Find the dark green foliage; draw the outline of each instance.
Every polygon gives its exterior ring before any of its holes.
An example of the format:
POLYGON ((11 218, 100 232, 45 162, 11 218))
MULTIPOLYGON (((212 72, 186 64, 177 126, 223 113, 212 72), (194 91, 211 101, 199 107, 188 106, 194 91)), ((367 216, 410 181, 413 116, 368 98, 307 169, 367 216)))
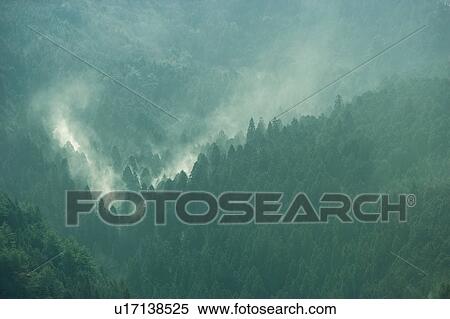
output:
POLYGON ((448 255, 450 248, 448 225, 450 221, 450 173, 448 166, 450 155, 450 102, 449 81, 431 80, 390 82, 378 92, 369 92, 344 105, 341 98, 337 99, 335 107, 329 116, 303 117, 283 127, 279 120, 270 122, 266 130, 250 121, 246 145, 236 147, 231 146, 227 153, 212 144, 206 155, 200 154, 188 182, 188 189, 203 189, 218 193, 229 190, 269 191, 284 191, 286 202, 296 192, 305 191, 316 202, 322 193, 328 191, 346 192, 351 195, 364 192, 415 193, 419 203, 410 212, 407 223, 401 224, 394 219, 388 224, 341 224, 333 220, 327 225, 176 226, 176 220, 163 229, 153 229, 143 242, 132 264, 129 281, 135 280, 140 268, 145 273, 146 285, 132 285, 139 296, 166 297, 284 297, 288 298, 309 297, 441 297, 448 294, 450 259, 448 255), (426 271, 426 276, 391 254, 395 252, 426 271), (149 270, 157 265, 168 272, 155 275, 149 270))
MULTIPOLYGON (((354 0, 319 2, 293 0, 282 5, 275 1, 142 1, 132 2, 83 0, 69 3, 1 1, 0 8, 0 118, 0 190, 16 200, 38 206, 41 212, 22 207, 1 195, 0 218, 0 297, 111 297, 124 290, 105 278, 96 265, 102 265, 106 273, 126 278, 134 297, 449 297, 450 92, 449 88, 450 8, 443 0, 424 1, 354 0), (66 189, 96 189, 105 187, 158 190, 203 190, 215 193, 232 190, 282 191, 287 202, 295 192, 306 191, 314 202, 326 191, 346 192, 352 195, 362 192, 415 193, 418 201, 406 224, 349 224, 305 225, 185 226, 175 219, 172 205, 167 206, 167 226, 154 227, 151 203, 146 221, 133 227, 112 227, 101 222, 96 214, 83 214, 80 228, 65 228, 64 201, 66 189), (303 104, 281 119, 269 118, 424 23, 427 28, 303 104), (29 24, 183 120, 174 123, 165 115, 25 28, 29 24), (230 140, 222 130, 212 144, 196 145, 221 129, 232 132, 237 126, 243 131, 230 140), (63 249, 65 254, 28 276, 27 272, 63 249), (426 271, 426 276, 392 255, 392 250, 426 271), (184 168, 192 152, 199 156, 191 171, 172 172, 184 168), (65 123, 72 138, 55 136, 55 130, 65 123), (431 78, 427 80, 385 81, 391 76, 431 78), (350 102, 338 95, 332 107, 334 96, 340 92, 344 97, 357 96, 350 102), (295 114, 315 114, 286 121, 295 114), (383 82, 381 89, 362 93, 383 82), (60 239, 72 235, 76 241, 60 239)), ((124 213, 127 207, 118 205, 116 212, 124 213)))
POLYGON ((127 291, 123 285, 109 279, 100 271, 89 254, 74 241, 61 238, 49 230, 42 220, 39 212, 34 209, 26 207, 21 207, 3 194, 0 194, 0 298, 90 298, 113 297, 127 297, 127 291), (46 264, 42 264, 56 255, 63 253, 46 264))
MULTIPOLYGON (((251 138, 243 145, 229 142, 222 136, 199 155, 189 177, 183 170, 172 179, 164 177, 157 189, 184 190, 204 190, 216 193, 229 190, 282 191, 287 202, 295 192, 305 191, 314 202, 325 191, 347 192, 351 195, 364 192, 413 193, 417 195, 417 206, 410 211, 407 223, 399 224, 394 220, 388 224, 341 224, 333 221, 325 225, 294 225, 190 226, 181 224, 173 217, 173 206, 167 205, 167 226, 153 227, 152 204, 145 222, 130 228, 115 228, 101 223, 96 215, 84 216, 80 228, 62 230, 66 234, 72 234, 89 248, 110 274, 125 278, 133 296, 142 297, 410 297, 448 297, 450 260, 448 254, 449 249, 450 173, 448 169, 450 154, 449 80, 415 80, 388 83, 377 92, 368 92, 348 103, 337 97, 334 108, 325 116, 306 116, 284 125, 279 119, 270 121, 266 127, 262 121, 248 125, 251 138), (399 254, 425 271, 425 275, 393 256, 391 252, 399 254)), ((1 285, 2 297, 107 297, 124 290, 105 278, 85 251, 72 241, 62 240, 43 225, 39 213, 31 209, 23 209, 2 196, 1 217, 1 285), (27 277, 26 273, 61 250, 66 253, 27 277)), ((48 207, 53 201, 54 212, 44 214, 53 224, 61 225, 62 191, 73 186, 67 161, 57 156, 54 163, 41 155, 28 137, 21 142, 11 134, 2 138, 5 147, 14 142, 28 147, 10 150, 3 163, 3 187, 11 186, 11 192, 25 195, 31 191, 48 207), (29 159, 20 157, 28 175, 19 174, 19 163, 13 159, 21 153, 31 154, 29 159), (37 191, 44 185, 57 192, 50 196, 37 191)), ((148 162, 132 157, 123 171, 123 181, 132 189, 153 188, 151 178, 159 174, 164 164, 159 154, 151 154, 148 162)))
POLYGON ((135 173, 135 171, 130 168, 131 167, 127 165, 123 170, 122 179, 127 187, 129 189, 137 191, 138 190, 141 188, 140 185, 139 180, 135 173))

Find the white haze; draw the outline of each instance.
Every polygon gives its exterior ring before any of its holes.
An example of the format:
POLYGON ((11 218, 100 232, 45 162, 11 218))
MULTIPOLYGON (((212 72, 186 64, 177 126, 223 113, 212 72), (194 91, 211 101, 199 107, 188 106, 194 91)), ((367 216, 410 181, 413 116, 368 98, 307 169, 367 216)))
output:
POLYGON ((62 83, 55 84, 49 88, 39 90, 32 99, 32 109, 35 114, 39 114, 39 117, 43 125, 54 142, 58 144, 60 148, 65 150, 69 161, 70 172, 76 180, 87 181, 89 186, 93 189, 109 190, 113 189, 121 184, 120 177, 113 171, 110 161, 93 147, 92 142, 95 138, 95 132, 87 128, 79 118, 75 115, 87 108, 94 108, 93 97, 96 93, 91 86, 88 85, 89 81, 84 74, 68 79, 62 83))
MULTIPOLYGON (((250 117, 263 118, 266 123, 279 113, 425 22, 429 12, 426 2, 417 2, 423 10, 413 10, 405 1, 386 10, 370 2, 332 2, 300 1, 294 4, 286 4, 286 10, 278 10, 278 2, 264 2, 265 9, 259 11, 255 21, 263 27, 272 25, 278 30, 265 36, 258 30, 246 30, 245 17, 235 18, 233 9, 244 5, 237 3, 205 3, 203 13, 200 6, 178 2, 159 4, 140 2, 125 4, 117 0, 107 4, 91 1, 83 1, 87 8, 66 3, 59 8, 69 16, 78 18, 47 28, 50 32, 85 54, 96 64, 110 67, 108 71, 134 88, 147 94, 161 80, 154 74, 146 74, 130 61, 137 58, 150 63, 157 62, 181 70, 188 64, 202 65, 203 70, 214 70, 213 74, 233 74, 234 78, 227 84, 231 87, 230 94, 211 98, 207 104, 203 102, 210 86, 215 86, 204 74, 189 75, 186 96, 176 97, 176 88, 164 88, 168 91, 161 99, 164 103, 176 105, 172 112, 182 116, 183 122, 169 125, 162 119, 162 126, 169 126, 167 133, 177 139, 179 133, 194 126, 200 127, 198 135, 186 145, 180 145, 176 142, 155 146, 161 153, 168 149, 173 152, 172 161, 155 182, 165 176, 173 176, 182 169, 189 173, 202 145, 213 141, 215 135, 222 129, 231 137, 246 129, 250 117), (217 52, 219 46, 223 51, 236 43, 243 47, 233 47, 230 52, 217 52), (241 35, 249 39, 250 44, 238 42, 241 35), (359 10, 359 17, 354 17, 355 8, 359 10), (356 25, 358 19, 367 25, 356 25)), ((86 177, 91 187, 105 189, 120 185, 120 172, 114 172, 108 155, 95 144, 103 144, 102 126, 87 124, 86 118, 95 113, 100 98, 106 96, 130 94, 110 83, 106 94, 97 73, 91 71, 83 73, 78 70, 71 75, 44 84, 33 95, 33 109, 57 145, 63 149, 69 141, 73 149, 70 161, 72 174, 76 177, 86 177)), ((401 74, 405 67, 395 59, 395 50, 318 96, 301 105, 282 120, 288 121, 291 117, 326 112, 332 104, 336 94, 341 94, 348 100, 364 91, 376 88, 386 76, 401 74)), ((125 123, 107 145, 119 141, 126 151, 140 149, 126 134, 136 135, 131 128, 134 124, 130 114, 125 111, 120 113, 125 123)), ((58 59, 73 65, 78 63, 59 51, 58 59)), ((406 43, 400 49, 413 54, 414 44, 406 43)), ((106 111, 123 105, 106 105, 106 111)), ((38 16, 34 20, 42 24, 42 17, 38 16)), ((146 126, 139 135, 147 135, 146 126)), ((148 145, 157 144, 149 140, 148 145)))

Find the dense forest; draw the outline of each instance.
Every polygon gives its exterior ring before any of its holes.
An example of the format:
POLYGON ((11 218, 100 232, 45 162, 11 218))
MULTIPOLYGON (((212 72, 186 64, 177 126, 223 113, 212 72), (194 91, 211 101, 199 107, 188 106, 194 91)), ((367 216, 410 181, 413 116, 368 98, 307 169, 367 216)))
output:
POLYGON ((373 224, 342 224, 335 221, 325 225, 304 225, 178 226, 171 230, 156 228, 148 234, 130 266, 130 283, 139 271, 143 271, 139 281, 134 288, 144 295, 198 297, 212 296, 225 297, 399 297, 429 297, 448 296, 450 260, 450 239, 448 235, 450 176, 448 168, 450 152, 450 93, 448 80, 415 80, 385 83, 385 87, 376 92, 368 92, 345 104, 339 96, 330 115, 317 117, 308 116, 293 120, 285 126, 278 120, 273 120, 266 126, 261 119, 257 125, 251 119, 247 133, 247 142, 243 145, 232 145, 226 150, 217 144, 210 145, 204 154, 200 154, 189 177, 183 172, 159 184, 158 188, 173 190, 204 189, 217 193, 229 190, 283 191, 287 200, 297 192, 306 192, 316 201, 324 191, 341 191, 351 194, 369 192, 418 194, 418 204, 409 214, 407 223, 373 224), (427 275, 398 260, 392 252, 408 257, 427 271, 427 275))
POLYGON ((121 283, 111 280, 96 266, 94 261, 87 251, 78 245, 74 240, 64 239, 57 235, 48 228, 43 221, 39 211, 30 207, 24 207, 4 195, 0 195, 0 298, 121 298, 129 296, 127 290, 121 283))
MULTIPOLYGON (((103 225, 95 215, 84 217, 81 228, 64 230, 88 246, 106 266, 110 275, 125 281, 133 296, 148 297, 402 297, 449 297, 450 239, 448 235, 450 178, 448 169, 450 154, 450 80, 436 80, 387 81, 379 91, 365 93, 346 103, 339 95, 329 115, 300 117, 285 125, 279 120, 250 122, 244 144, 232 144, 236 141, 222 136, 214 143, 204 146, 189 175, 182 171, 173 178, 165 178, 153 186, 149 175, 159 168, 131 156, 123 161, 115 147, 117 166, 123 168, 122 181, 130 189, 207 190, 217 194, 228 190, 283 191, 287 200, 297 192, 306 192, 316 201, 324 191, 339 191, 354 195, 361 192, 416 193, 418 204, 409 213, 407 223, 371 224, 342 224, 334 221, 324 225, 295 225, 185 226, 169 216, 170 223, 166 226, 154 226, 151 217, 135 227, 124 229, 103 225), (391 252, 398 252, 426 270, 426 275, 397 259, 391 252)), ((126 289, 104 277, 91 258, 73 242, 60 239, 44 225, 37 210, 21 208, 3 195, 2 200, 2 256, 2 296, 30 296, 89 297, 118 295, 126 289), (26 275, 27 270, 59 251, 65 252, 61 259, 37 273, 26 275)), ((59 167, 52 170, 62 178, 68 163, 64 159, 59 167)), ((70 177, 66 176, 66 187, 73 187, 70 177)))
MULTIPOLYGON (((0 80, 0 298, 200 298, 450 298, 450 61, 450 6, 440 1, 336 1, 326 4, 306 0, 279 5, 277 1, 170 2, 136 1, 125 6, 119 1, 102 2, 83 0, 76 3, 29 2, 27 7, 10 1, 0 4, 0 80), (416 194, 417 204, 408 210, 407 223, 393 219, 388 223, 341 223, 336 219, 324 224, 236 225, 185 225, 175 218, 173 205, 167 205, 168 225, 155 226, 152 204, 144 221, 132 227, 115 227, 103 223, 95 213, 81 215, 79 227, 65 227, 65 191, 70 190, 204 190, 218 195, 225 191, 283 191, 283 208, 297 192, 304 192, 316 203, 324 192, 342 192, 352 196, 362 193, 416 194), (26 25, 31 25, 176 115, 181 121, 174 121, 29 31, 26 25), (427 29, 279 119, 273 116, 424 23, 427 29)), ((117 212, 126 212, 126 206, 117 206, 117 212)))

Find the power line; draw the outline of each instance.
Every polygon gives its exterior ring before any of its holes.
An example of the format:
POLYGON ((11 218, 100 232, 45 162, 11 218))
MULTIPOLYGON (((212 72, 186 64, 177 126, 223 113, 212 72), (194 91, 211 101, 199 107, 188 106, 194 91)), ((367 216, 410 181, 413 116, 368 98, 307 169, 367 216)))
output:
POLYGON ((58 48, 62 50, 70 55, 74 58, 88 66, 102 75, 110 79, 116 84, 120 86, 141 99, 146 102, 173 119, 177 121, 181 121, 178 118, 167 111, 161 106, 157 104, 138 92, 132 89, 120 81, 116 79, 107 73, 91 63, 87 61, 68 49, 53 40, 48 36, 28 25, 26 27, 35 33, 41 36, 58 48))
POLYGON ((391 251, 390 253, 394 256, 398 258, 410 266, 419 271, 426 276, 428 274, 425 271, 418 267, 413 264, 400 256, 391 251))
POLYGON ((293 109, 307 101, 313 97, 317 95, 326 89, 332 86, 351 74, 374 60, 391 49, 415 35, 425 29, 428 25, 424 25, 391 44, 368 59, 362 62, 340 76, 331 82, 322 87, 301 100, 285 110, 280 113, 274 117, 274 119, 278 118, 284 115, 289 112, 293 109))
POLYGON ((64 253, 64 251, 61 252, 54 256, 42 263, 38 266, 36 267, 32 270, 27 273, 28 275, 36 271, 52 261, 64 253))

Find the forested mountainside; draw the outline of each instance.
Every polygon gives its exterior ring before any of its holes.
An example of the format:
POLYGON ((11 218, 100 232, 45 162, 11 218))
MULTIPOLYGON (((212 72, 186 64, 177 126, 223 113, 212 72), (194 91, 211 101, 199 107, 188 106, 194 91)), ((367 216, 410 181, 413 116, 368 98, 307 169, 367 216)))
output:
MULTIPOLYGON (((82 217, 80 228, 60 230, 66 235, 70 234, 89 247, 97 262, 89 257, 72 242, 58 239, 47 230, 36 211, 21 209, 3 196, 2 216, 3 255, 4 279, 15 278, 22 290, 4 292, 8 296, 105 296, 122 291, 110 286, 118 285, 100 275, 95 262, 103 265, 110 276, 126 282, 132 296, 143 297, 349 297, 356 298, 379 297, 449 297, 450 239, 448 235, 450 200, 450 153, 450 81, 438 79, 388 80, 379 90, 368 92, 349 101, 338 96, 329 113, 321 116, 305 116, 283 124, 281 120, 263 121, 250 121, 245 142, 240 144, 223 136, 214 143, 204 147, 189 175, 182 171, 173 178, 167 178, 153 186, 149 177, 153 168, 140 158, 120 156, 117 148, 110 159, 122 173, 122 183, 131 189, 207 190, 217 194, 228 190, 271 191, 285 192, 284 200, 288 201, 295 192, 305 192, 316 202, 323 192, 331 191, 345 192, 351 195, 364 192, 412 193, 417 195, 417 205, 410 210, 407 223, 398 223, 395 219, 387 224, 343 224, 333 221, 325 225, 303 224, 283 225, 187 226, 172 218, 170 212, 168 226, 154 226, 151 211, 140 225, 129 228, 116 228, 101 223, 95 214, 82 217), (34 265, 61 250, 68 251, 60 259, 31 276, 23 275, 34 265), (421 272, 398 259, 392 253, 406 257, 426 273, 421 272), (44 291, 41 285, 33 282, 45 279, 44 291), (75 286, 81 282, 90 282, 89 286, 75 286), (79 265, 72 269, 71 263, 79 265)), ((61 165, 54 165, 52 170, 63 188, 74 185, 67 172, 70 164, 63 159, 61 165)), ((58 208, 53 214, 45 214, 49 221, 63 219, 63 207, 58 208)), ((39 186, 38 181, 29 180, 25 187, 39 186)))
POLYGON ((450 7, 445 1, 401 0, 345 0, 326 3, 304 0, 280 4, 276 1, 215 1, 211 2, 161 1, 65 1, 0 2, 0 101, 0 297, 174 297, 333 297, 409 297, 420 298, 450 297, 450 236, 449 232, 450 190, 450 7), (174 219, 170 204, 168 225, 154 226, 151 211, 145 221, 133 227, 114 227, 102 223, 96 214, 82 215, 79 227, 65 227, 65 191, 70 189, 203 190, 218 194, 224 191, 283 191, 286 203, 297 192, 306 192, 314 203, 325 192, 345 192, 352 196, 362 192, 409 193, 417 196, 417 205, 410 210, 407 223, 367 224, 341 224, 335 221, 322 225, 283 225, 187 226, 174 219), (177 123, 86 65, 31 31, 29 25, 176 115, 181 120, 177 123), (423 30, 277 120, 273 116, 423 25, 423 30), (60 252, 65 252, 39 269, 32 270, 60 252), (398 254, 421 269, 413 268, 393 254, 398 254))
MULTIPOLYGON (((316 97, 321 103, 307 103, 300 111, 316 114, 326 111, 321 108, 338 93, 351 97, 373 88, 385 77, 396 75, 428 75, 446 77, 449 71, 448 65, 450 8, 441 1, 406 0, 396 1, 343 0, 324 3, 309 0, 295 1, 281 5, 276 1, 229 1, 205 3, 180 1, 136 1, 126 4, 119 0, 104 2, 81 0, 74 3, 70 1, 50 2, 46 1, 2 2, 0 10, 0 54, 7 63, 0 68, 0 91, 3 107, 13 108, 13 119, 20 119, 19 126, 25 130, 40 128, 52 137, 58 125, 68 128, 85 153, 91 151, 89 156, 108 154, 114 144, 127 153, 151 147, 164 151, 171 148, 182 149, 219 127, 233 133, 243 127, 252 115, 268 118, 285 106, 291 104, 422 25, 428 25, 426 30, 397 50, 392 50, 360 73, 355 73, 345 81, 316 97), (176 122, 73 58, 30 30, 27 26, 34 28, 165 108, 183 121, 176 122)), ((57 139, 55 145, 66 143, 57 139)))
POLYGON ((296 297, 426 297, 449 296, 450 239, 448 235, 450 200, 450 155, 450 80, 415 80, 386 83, 385 87, 376 92, 368 92, 346 104, 338 97, 335 107, 328 116, 295 118, 288 126, 275 119, 267 124, 250 122, 245 145, 234 145, 225 151, 216 144, 211 145, 205 154, 200 154, 189 177, 183 172, 159 185, 159 188, 176 190, 199 189, 218 193, 229 190, 261 191, 265 190, 285 192, 286 202, 295 192, 306 192, 316 202, 324 191, 341 191, 353 195, 363 192, 412 193, 417 195, 417 206, 411 209, 406 223, 371 224, 331 222, 325 225, 296 225, 184 226, 172 220, 168 226, 142 229, 139 249, 129 266, 129 281, 138 295, 165 297, 296 297), (395 257, 392 252, 406 257, 425 271, 426 275, 395 257))
POLYGON ((9 199, 5 194, 0 194, 0 298, 121 298, 129 296, 127 290, 119 281, 114 281, 106 277, 103 271, 99 269, 94 260, 85 249, 81 247, 73 240, 62 238, 49 229, 43 221, 39 210, 30 207, 26 207, 9 199))

